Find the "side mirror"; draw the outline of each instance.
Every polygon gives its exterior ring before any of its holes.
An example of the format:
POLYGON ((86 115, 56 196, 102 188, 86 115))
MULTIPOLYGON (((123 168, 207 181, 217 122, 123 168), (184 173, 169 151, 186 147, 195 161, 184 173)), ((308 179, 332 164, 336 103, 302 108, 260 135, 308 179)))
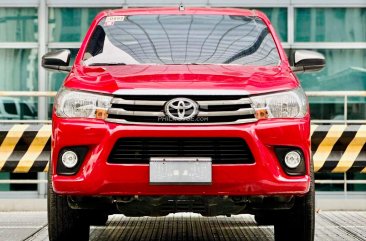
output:
POLYGON ((71 54, 70 50, 56 50, 58 51, 53 51, 46 54, 42 57, 42 66, 46 69, 50 70, 54 70, 64 72, 68 72, 71 70, 71 66, 69 66, 70 62, 70 58, 71 54))
POLYGON ((325 58, 323 54, 314 51, 304 50, 298 50, 296 51, 295 51, 292 57, 292 67, 291 67, 294 72, 313 72, 321 70, 325 65, 325 58))

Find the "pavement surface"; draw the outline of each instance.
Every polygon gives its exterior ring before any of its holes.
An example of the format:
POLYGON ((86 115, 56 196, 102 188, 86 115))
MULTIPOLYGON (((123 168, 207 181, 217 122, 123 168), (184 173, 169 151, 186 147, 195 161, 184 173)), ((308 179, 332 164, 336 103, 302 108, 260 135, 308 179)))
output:
MULTIPOLYGON (((207 218, 197 214, 187 213, 181 214, 176 214, 165 217, 151 218, 146 217, 136 218, 128 218, 122 215, 117 215, 109 216, 107 226, 96 227, 92 225, 90 240, 107 241, 134 241, 165 240, 169 241, 178 240, 182 241, 186 240, 199 241, 224 240, 228 241, 235 240, 274 240, 273 233, 273 226, 257 226, 252 215, 238 215, 230 217, 223 217, 223 216, 207 218)), ((316 214, 316 241, 366 240, 366 212, 322 211, 316 214)), ((48 240, 47 220, 47 216, 46 212, 0 212, 0 240, 13 241, 23 240, 30 241, 39 241, 48 240)))

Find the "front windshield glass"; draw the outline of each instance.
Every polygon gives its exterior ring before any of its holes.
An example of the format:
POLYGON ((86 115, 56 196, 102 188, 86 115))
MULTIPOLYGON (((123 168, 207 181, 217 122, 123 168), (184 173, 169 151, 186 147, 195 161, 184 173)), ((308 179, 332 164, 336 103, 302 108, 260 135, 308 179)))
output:
POLYGON ((280 59, 274 41, 265 24, 260 18, 256 17, 221 15, 175 15, 150 15, 116 16, 106 17, 100 21, 89 42, 83 58, 85 65, 93 66, 102 65, 158 64, 229 64, 263 66, 279 65, 280 59))

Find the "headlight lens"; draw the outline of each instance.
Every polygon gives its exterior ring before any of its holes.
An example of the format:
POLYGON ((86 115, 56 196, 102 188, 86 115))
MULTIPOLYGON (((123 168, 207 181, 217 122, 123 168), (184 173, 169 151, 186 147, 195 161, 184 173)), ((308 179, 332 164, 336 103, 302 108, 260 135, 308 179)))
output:
MULTIPOLYGON (((251 97, 253 107, 255 108, 257 113, 260 111, 266 111, 267 118, 301 118, 305 116, 307 112, 307 99, 304 92, 302 88, 299 88, 295 90, 278 93, 251 97)), ((259 119, 263 119, 258 117, 257 117, 259 119)), ((263 114, 260 115, 263 117, 263 114)))
POLYGON ((56 115, 60 117, 67 117, 71 118, 75 117, 82 118, 96 118, 97 111, 104 111, 106 114, 106 110, 110 107, 110 103, 112 98, 111 96, 102 95, 85 92, 69 90, 67 89, 62 89, 58 94, 55 101, 56 115))

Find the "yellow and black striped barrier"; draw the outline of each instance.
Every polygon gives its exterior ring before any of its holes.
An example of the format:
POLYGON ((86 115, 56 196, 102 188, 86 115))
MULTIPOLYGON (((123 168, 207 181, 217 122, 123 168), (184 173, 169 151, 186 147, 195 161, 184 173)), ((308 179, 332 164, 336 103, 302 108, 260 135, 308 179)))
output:
POLYGON ((3 172, 23 173, 34 172, 43 172, 48 170, 48 165, 50 156, 51 138, 51 125, 18 124, 14 125, 0 125, 0 171, 3 172))
MULTIPOLYGON (((311 125, 312 144, 311 148, 313 155, 314 166, 315 172, 331 172, 335 173, 356 172, 366 173, 366 125, 311 125)), ((20 125, 4 125, 0 126, 0 172, 28 173, 29 172, 47 172, 50 154, 51 125, 18 124, 20 125)))
POLYGON ((366 125, 312 125, 311 128, 312 139, 311 149, 313 154, 314 168, 315 172, 330 172, 334 173, 357 172, 366 173, 366 125))

